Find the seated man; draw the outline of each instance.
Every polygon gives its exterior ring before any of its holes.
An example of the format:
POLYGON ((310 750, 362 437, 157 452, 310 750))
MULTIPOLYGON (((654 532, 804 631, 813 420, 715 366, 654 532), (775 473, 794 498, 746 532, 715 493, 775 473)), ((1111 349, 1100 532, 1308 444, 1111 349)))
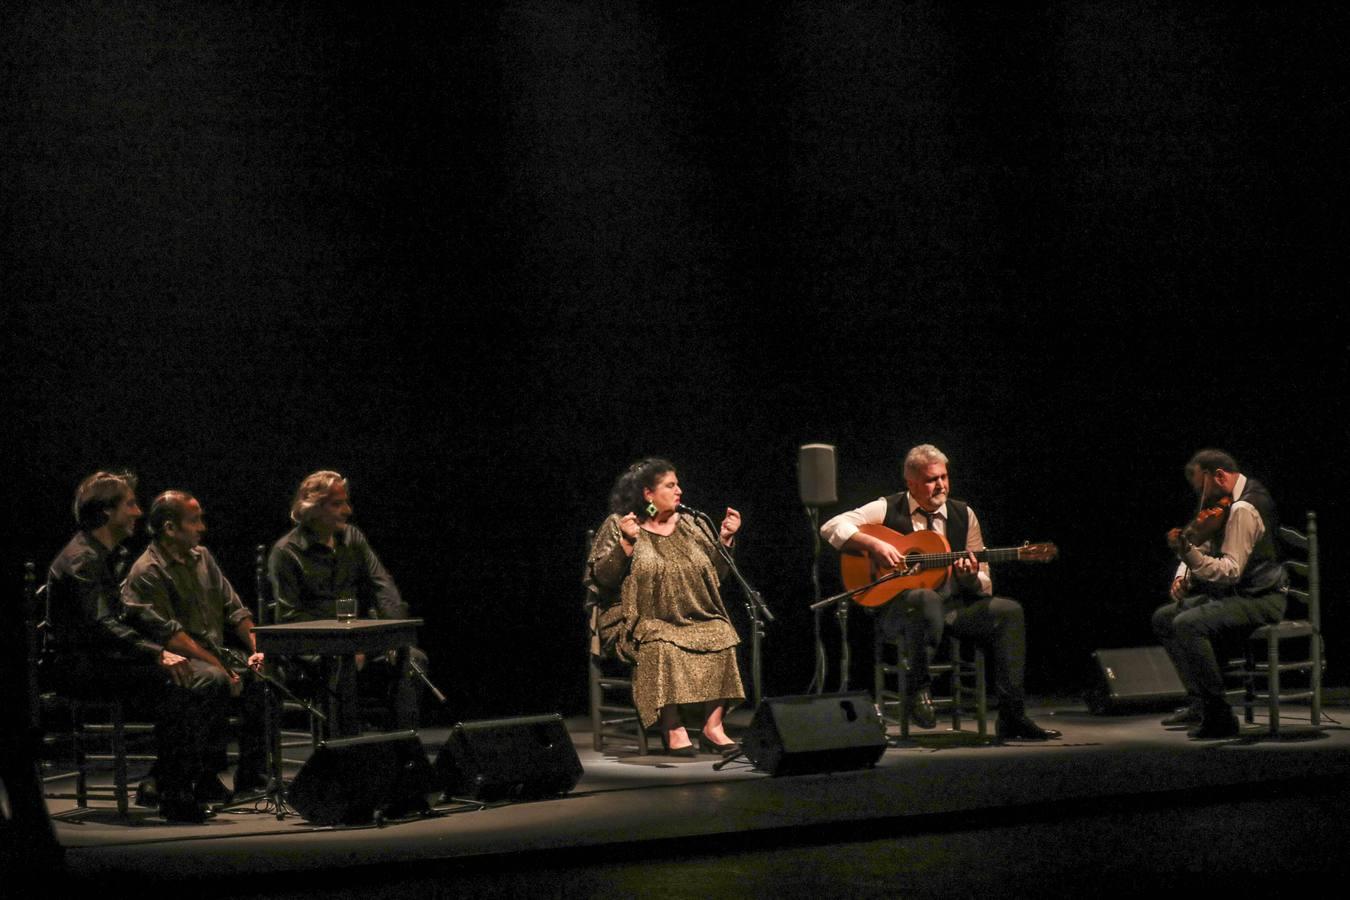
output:
POLYGON ((120 544, 131 535, 141 514, 135 495, 135 476, 98 471, 84 480, 77 489, 74 510, 80 529, 50 566, 47 585, 54 689, 76 699, 104 699, 111 697, 148 703, 154 717, 161 816, 172 822, 201 822, 207 816, 196 793, 214 786, 202 778, 203 736, 217 706, 228 694, 228 679, 217 669, 187 657, 185 642, 175 634, 162 645, 142 636, 123 620, 119 584, 126 554, 120 544))
POLYGON ((1170 601, 1154 611, 1154 632, 1168 653, 1188 693, 1189 704, 1162 721, 1164 725, 1196 725, 1189 735, 1198 740, 1232 737, 1239 733, 1239 724, 1228 703, 1213 642, 1226 634, 1251 630, 1281 620, 1286 607, 1287 575, 1277 556, 1275 540, 1280 527, 1273 497, 1261 483, 1244 475, 1232 457, 1221 450, 1208 449, 1196 453, 1184 468, 1185 476, 1206 507, 1228 497, 1232 503, 1217 533, 1205 539, 1186 529, 1173 529, 1167 540, 1180 561, 1171 585, 1170 601))
MULTIPOLYGON (((239 761, 234 780, 234 793, 256 792, 266 785, 264 731, 265 696, 259 678, 245 677, 223 658, 227 631, 247 653, 247 667, 260 670, 264 656, 257 652, 252 633, 253 619, 201 540, 206 530, 201 503, 189 493, 170 490, 159 495, 152 504, 148 524, 154 539, 132 567, 122 588, 125 621, 150 640, 163 644, 176 640, 185 656, 216 669, 227 681, 231 695, 240 699, 242 724, 239 740, 239 761)), ((231 796, 214 774, 226 766, 226 718, 221 708, 208 726, 200 781, 207 786, 198 793, 223 802, 231 796)))
MULTIPOLYGON (((409 618, 409 608, 362 532, 348 521, 352 513, 347 480, 333 471, 318 471, 306 477, 298 487, 290 513, 297 526, 275 543, 269 555, 268 568, 279 623, 334 618, 338 598, 356 598, 359 615, 390 619, 409 618)), ((427 655, 413 646, 408 678, 393 677, 393 654, 383 654, 367 662, 363 654, 357 656, 357 666, 367 675, 386 681, 396 728, 416 728, 418 720, 419 695, 414 668, 426 672, 427 655)))
POLYGON ((1042 728, 1026 716, 1024 703, 1025 629, 1023 608, 1016 601, 994 596, 987 563, 978 563, 973 552, 986 549, 980 523, 970 505, 949 497, 948 459, 937 447, 925 444, 910 449, 903 466, 907 491, 883 497, 831 519, 821 527, 821 535, 838 550, 847 548, 870 554, 882 568, 903 568, 904 558, 893 545, 859 531, 860 524, 880 524, 904 534, 931 529, 945 536, 953 553, 968 553, 952 566, 952 575, 937 590, 907 589, 885 607, 878 625, 890 640, 904 638, 914 685, 907 712, 920 727, 932 728, 935 723, 927 665, 927 646, 936 646, 947 628, 961 639, 977 641, 987 651, 999 700, 998 731, 1000 738, 1041 741, 1060 737, 1060 731, 1042 728))

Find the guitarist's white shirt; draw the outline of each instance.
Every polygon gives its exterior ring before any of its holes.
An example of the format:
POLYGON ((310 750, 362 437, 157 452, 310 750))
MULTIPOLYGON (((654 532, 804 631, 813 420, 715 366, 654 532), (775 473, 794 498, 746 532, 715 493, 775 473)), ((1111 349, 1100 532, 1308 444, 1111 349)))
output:
MULTIPOLYGON (((821 526, 821 535, 837 550, 841 550, 862 524, 884 525, 887 511, 886 497, 881 497, 858 508, 836 515, 821 526)), ((966 550, 979 551, 986 549, 979 520, 973 508, 967 506, 968 522, 966 550)), ((928 530, 928 521, 915 499, 906 492, 906 501, 909 506, 913 531, 928 530)), ((982 595, 992 595, 992 580, 987 561, 980 565, 978 576, 980 587, 978 593, 982 595)), ((947 518, 947 504, 945 503, 934 513, 933 530, 946 536, 947 518)))

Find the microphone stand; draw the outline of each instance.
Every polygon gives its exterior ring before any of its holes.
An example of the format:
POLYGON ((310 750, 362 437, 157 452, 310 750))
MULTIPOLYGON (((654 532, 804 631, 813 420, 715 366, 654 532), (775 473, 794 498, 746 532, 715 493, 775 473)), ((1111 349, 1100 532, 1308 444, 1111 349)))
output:
MULTIPOLYGON (((821 624, 821 610, 813 606, 813 623, 815 647, 815 662, 812 680, 807 692, 819 695, 824 693, 827 662, 821 624)), ((821 598, 821 586, 819 568, 821 541, 819 529, 819 507, 807 505, 805 509, 810 523, 813 539, 813 546, 811 574, 814 600, 818 602, 821 598)))
POLYGON ((742 588, 751 625, 751 648, 752 694, 753 705, 757 708, 762 698, 762 642, 764 635, 763 621, 773 622, 776 618, 765 604, 761 594, 750 585, 737 566, 730 551, 718 538, 719 530, 707 514, 697 510, 687 510, 709 533, 715 546, 728 566, 730 571, 742 588))
MULTIPOLYGON (((898 569, 860 587, 844 591, 811 604, 811 609, 818 615, 825 608, 833 604, 837 605, 836 614, 840 624, 841 658, 840 663, 841 671, 839 692, 848 691, 849 673, 851 658, 847 627, 849 606, 847 601, 875 586, 891 580, 916 574, 921 570, 921 565, 916 563, 904 569, 898 569)), ((819 647, 821 658, 817 665, 822 674, 825 666, 823 643, 819 647)))

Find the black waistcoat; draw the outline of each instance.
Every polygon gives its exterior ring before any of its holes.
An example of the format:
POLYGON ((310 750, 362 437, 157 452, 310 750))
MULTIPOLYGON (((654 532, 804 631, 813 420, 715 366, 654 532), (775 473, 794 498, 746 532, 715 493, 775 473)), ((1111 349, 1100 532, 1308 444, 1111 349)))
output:
MULTIPOLYGON (((965 551, 969 529, 969 518, 968 505, 964 502, 948 499, 946 503, 946 538, 952 552, 965 551)), ((913 533, 913 522, 910 514, 908 495, 906 491, 886 497, 887 510, 883 525, 903 534, 913 533)), ((947 578, 937 591, 945 597, 953 595, 966 593, 954 578, 947 578)))
MULTIPOLYGON (((969 527, 968 505, 963 502, 949 499, 945 502, 947 507, 946 522, 946 538, 952 552, 958 552, 965 550, 969 527)), ((886 497, 887 510, 883 525, 903 534, 910 534, 913 530, 913 523, 909 510, 908 495, 906 491, 886 497)))
MULTIPOLYGON (((1278 557, 1276 546, 1279 524, 1276 507, 1272 497, 1264 485, 1248 477, 1243 495, 1237 500, 1250 503, 1260 515, 1264 528, 1263 535, 1253 548, 1236 587, 1238 593, 1251 595, 1266 593, 1283 587, 1286 576, 1278 557)), ((1218 542, 1218 548, 1222 547, 1222 537, 1218 542)))

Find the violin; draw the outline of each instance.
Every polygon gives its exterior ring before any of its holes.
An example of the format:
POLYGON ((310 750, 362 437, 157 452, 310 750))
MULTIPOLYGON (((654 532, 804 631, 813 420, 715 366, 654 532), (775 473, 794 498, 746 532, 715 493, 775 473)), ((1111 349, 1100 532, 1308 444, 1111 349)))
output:
POLYGON ((1227 517, 1233 501, 1231 496, 1222 496, 1207 506, 1203 505, 1191 522, 1184 526, 1171 529, 1167 536, 1168 544, 1174 549, 1181 550, 1184 544, 1202 544, 1221 532, 1226 524, 1227 517))

